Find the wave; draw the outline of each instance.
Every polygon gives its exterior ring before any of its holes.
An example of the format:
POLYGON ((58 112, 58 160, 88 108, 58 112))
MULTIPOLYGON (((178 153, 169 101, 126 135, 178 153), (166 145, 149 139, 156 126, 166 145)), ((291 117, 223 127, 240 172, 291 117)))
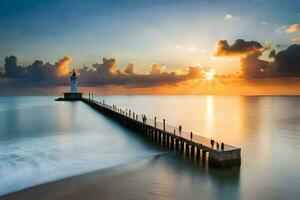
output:
POLYGON ((41 184, 50 182, 90 172, 132 162, 150 156, 161 154, 161 152, 146 148, 141 145, 133 146, 122 140, 112 143, 107 136, 96 133, 86 133, 84 134, 64 134, 44 137, 32 138, 24 138, 13 141, 0 142, 0 195, 3 195, 41 184))

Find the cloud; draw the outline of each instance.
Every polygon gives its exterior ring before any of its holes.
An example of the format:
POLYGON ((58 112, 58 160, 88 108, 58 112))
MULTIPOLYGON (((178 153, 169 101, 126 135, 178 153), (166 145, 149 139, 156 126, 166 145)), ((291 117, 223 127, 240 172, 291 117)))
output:
MULTIPOLYGON (((120 86, 141 88, 168 85, 175 85, 181 82, 200 78, 204 77, 202 71, 206 68, 194 67, 190 67, 188 71, 177 74, 176 70, 169 72, 165 72, 165 66, 161 67, 157 62, 151 65, 150 73, 138 74, 134 72, 134 65, 130 62, 123 72, 119 70, 116 64, 117 63, 115 58, 103 58, 101 63, 95 63, 90 67, 84 66, 78 69, 79 83, 80 86, 95 86, 116 85, 120 86)), ((0 78, 1 87, 26 87, 61 86, 68 85, 71 73, 69 69, 69 65, 72 61, 72 57, 66 56, 58 60, 55 64, 45 63, 41 60, 37 60, 28 66, 18 66, 18 60, 16 56, 10 56, 5 59, 5 73, 0 78)))
POLYGON ((56 63, 55 64, 56 68, 57 66, 57 72, 59 76, 63 76, 67 75, 70 71, 69 70, 69 65, 72 61, 72 58, 69 56, 65 56, 56 63))
POLYGON ((203 66, 189 66, 188 69, 188 73, 189 77, 197 78, 201 77, 205 77, 205 75, 209 72, 213 71, 215 70, 211 67, 203 66))
POLYGON ((195 66, 197 67, 193 66, 189 66, 188 69, 188 73, 190 77, 201 77, 202 75, 202 71, 201 67, 195 66))
POLYGON ((4 65, 5 71, 6 73, 4 74, 8 77, 14 78, 19 77, 25 77, 28 73, 26 68, 21 68, 23 67, 18 66, 18 60, 16 56, 10 56, 5 58, 5 67, 4 65))
POLYGON ((296 36, 298 37, 294 37, 290 40, 294 42, 299 42, 300 40, 300 36, 296 36))
POLYGON ((270 50, 271 48, 271 43, 269 41, 265 41, 263 47, 265 48, 262 50, 266 51, 264 50, 270 50))
POLYGON ((159 64, 155 63, 151 65, 151 71, 147 74, 138 74, 134 73, 134 65, 130 62, 123 73, 116 67, 115 63, 115 59, 111 58, 112 59, 103 59, 103 64, 96 64, 92 65, 94 69, 91 69, 87 67, 79 69, 80 77, 79 75, 80 84, 85 85, 91 86, 104 85, 118 85, 130 87, 149 87, 167 85, 173 85, 185 81, 193 79, 201 78, 201 75, 198 76, 194 75, 192 76, 189 72, 185 73, 179 74, 173 71, 169 72, 163 72, 164 67, 160 67, 159 64))
POLYGON ((289 28, 285 29, 285 32, 289 34, 291 34, 297 32, 297 31, 299 28, 299 24, 292 24, 289 28))
POLYGON ((160 75, 162 73, 162 69, 160 67, 158 63, 153 63, 151 66, 150 76, 151 75, 155 75, 153 76, 160 75))
POLYGON ((71 61, 71 57, 67 56, 61 59, 53 65, 49 63, 45 63, 41 60, 34 61, 31 65, 27 66, 18 66, 18 58, 15 56, 10 56, 5 58, 5 70, 4 77, 9 79, 5 81, 3 86, 31 86, 35 85, 44 86, 58 85, 67 83, 69 78, 69 65, 71 61))
MULTIPOLYGON (((208 72, 211 72, 214 68, 202 66, 189 66, 186 71, 179 73, 175 70, 171 71, 166 71, 165 67, 155 63, 149 66, 149 73, 134 73, 135 66, 131 63, 128 64, 124 71, 119 70, 117 66, 117 62, 115 58, 103 58, 101 63, 97 63, 93 64, 89 67, 85 66, 78 69, 79 81, 79 86, 106 86, 110 85, 126 87, 145 88, 150 87, 176 85, 187 81, 201 79, 207 76, 208 72)), ((240 56, 240 67, 244 77, 248 79, 258 78, 279 77, 285 77, 300 76, 300 45, 295 44, 290 46, 286 49, 276 53, 275 50, 271 50, 268 57, 275 61, 267 61, 261 59, 261 54, 271 48, 269 43, 262 44, 257 41, 247 41, 240 39, 231 44, 224 40, 218 41, 215 56, 223 56, 227 57, 236 56, 240 56)), ((69 85, 69 65, 72 59, 69 57, 64 57, 54 64, 46 63, 41 60, 37 60, 28 66, 19 66, 17 56, 10 56, 5 59, 4 74, 0 79, 0 87, 13 86, 58 86, 69 85)))
POLYGON ((299 76, 300 74, 300 45, 295 44, 290 46, 285 50, 278 52, 275 57, 275 63, 278 67, 278 72, 283 75, 286 76, 299 76))
POLYGON ((232 15, 228 13, 224 16, 225 21, 226 20, 229 20, 233 18, 233 15, 232 15))
POLYGON ((260 59, 260 57, 264 51, 268 50, 270 48, 263 48, 259 42, 255 41, 248 41, 240 40, 240 42, 236 42, 232 45, 230 45, 225 41, 220 41, 217 43, 216 56, 234 56, 239 55, 241 59, 240 62, 240 66, 241 70, 246 78, 256 78, 279 77, 296 77, 300 76, 300 45, 295 44, 290 46, 285 50, 280 51, 276 54, 275 50, 272 50, 269 54, 269 58, 274 58, 274 62, 270 62, 265 60, 260 59))
POLYGON ((260 78, 272 76, 272 73, 269 73, 274 71, 274 65, 270 62, 263 60, 262 60, 258 58, 260 56, 253 54, 251 55, 249 55, 243 58, 241 58, 240 65, 241 70, 246 78, 260 78))
POLYGON ((134 75, 135 74, 134 71, 134 64, 133 63, 129 63, 125 70, 123 71, 127 74, 130 75, 134 75))
POLYGON ((119 73, 119 71, 116 67, 116 60, 113 58, 108 58, 106 57, 102 59, 103 63, 102 64, 98 64, 98 63, 92 65, 92 67, 96 69, 96 72, 100 75, 98 76, 102 77, 106 78, 114 75, 115 74, 119 73))
POLYGON ((45 63, 44 65, 44 62, 40 60, 36 60, 30 66, 26 67, 28 71, 29 75, 29 79, 36 81, 47 81, 55 79, 57 75, 58 74, 57 69, 55 66, 50 64, 51 63, 45 63))
POLYGON ((264 48, 259 42, 253 41, 246 41, 242 39, 238 39, 231 45, 226 41, 228 40, 222 40, 218 41, 216 47, 214 55, 217 56, 243 56, 254 53, 261 53, 264 49, 264 48))
POLYGON ((269 53, 269 56, 267 57, 271 58, 275 58, 276 54, 276 52, 277 51, 273 50, 269 53))

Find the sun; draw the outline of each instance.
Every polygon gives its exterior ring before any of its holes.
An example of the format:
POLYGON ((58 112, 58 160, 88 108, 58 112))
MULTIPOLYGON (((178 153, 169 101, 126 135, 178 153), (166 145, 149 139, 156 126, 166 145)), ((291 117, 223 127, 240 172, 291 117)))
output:
POLYGON ((208 70, 204 72, 204 75, 205 79, 209 81, 214 79, 215 74, 215 70, 211 68, 211 69, 208 70))

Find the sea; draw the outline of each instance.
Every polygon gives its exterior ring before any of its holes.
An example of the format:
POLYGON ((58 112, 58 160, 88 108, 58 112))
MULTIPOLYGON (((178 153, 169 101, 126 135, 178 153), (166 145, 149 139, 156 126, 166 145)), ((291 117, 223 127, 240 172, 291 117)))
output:
POLYGON ((66 178, 123 165, 133 166, 132 171, 136 171, 136 175, 127 180, 131 189, 123 191, 122 199, 300 199, 300 97, 296 96, 153 96, 95 96, 95 100, 104 101, 108 104, 114 104, 124 109, 129 109, 139 114, 145 114, 150 118, 157 117, 158 120, 166 119, 166 123, 176 126, 182 125, 183 129, 203 136, 241 148, 242 166, 223 169, 210 167, 206 160, 197 161, 170 150, 159 147, 149 142, 139 135, 123 127, 82 102, 54 102, 55 96, 0 96, 0 196, 42 184, 66 178))

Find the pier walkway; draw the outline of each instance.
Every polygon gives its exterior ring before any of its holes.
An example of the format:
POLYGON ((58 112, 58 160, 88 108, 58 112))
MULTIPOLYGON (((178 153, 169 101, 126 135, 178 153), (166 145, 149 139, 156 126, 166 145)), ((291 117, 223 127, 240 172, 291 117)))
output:
POLYGON ((165 124, 165 120, 162 122, 160 122, 155 119, 151 119, 147 117, 146 122, 143 122, 142 115, 139 115, 130 110, 123 110, 115 106, 108 105, 104 102, 99 102, 86 98, 82 98, 82 101, 90 106, 96 110, 112 118, 119 122, 123 125, 143 135, 148 139, 162 146, 166 147, 183 152, 190 156, 194 157, 198 159, 201 157, 204 159, 208 156, 209 165, 221 167, 227 167, 241 164, 241 149, 224 143, 224 148, 222 151, 221 146, 217 149, 216 144, 212 145, 210 139, 201 136, 194 133, 191 139, 191 132, 181 130, 181 134, 178 129, 180 128, 165 124))

